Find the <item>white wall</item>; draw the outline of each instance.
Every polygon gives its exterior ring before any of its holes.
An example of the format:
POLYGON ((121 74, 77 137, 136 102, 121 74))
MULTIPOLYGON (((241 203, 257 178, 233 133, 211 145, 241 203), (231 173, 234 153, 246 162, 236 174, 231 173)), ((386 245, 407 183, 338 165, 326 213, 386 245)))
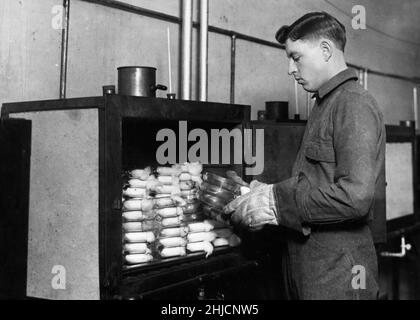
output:
POLYGON ((53 6, 63 2, 59 0, 2 0, 0 4, 0 103, 16 101, 53 98, 58 97, 59 93, 60 55, 61 30, 54 30, 51 26, 51 10, 53 6))
MULTIPOLYGON (((78 0, 71 0, 67 96, 72 97, 102 95, 102 85, 117 84, 117 67, 124 65, 148 65, 157 67, 157 83, 168 84, 166 37, 166 27, 170 27, 172 38, 172 85, 179 90, 179 66, 180 52, 179 25, 108 8, 78 0)), ((374 30, 352 30, 351 25, 351 6, 358 1, 331 0, 340 10, 321 0, 209 0, 209 20, 211 25, 274 41, 274 34, 281 25, 290 23, 308 11, 324 10, 336 16, 346 26, 348 33, 347 57, 349 62, 380 71, 413 77, 420 75, 419 46, 390 38, 374 30)), ((57 98, 59 94, 59 76, 61 33, 51 27, 52 7, 63 2, 59 0, 2 0, 0 4, 0 72, 0 103, 14 101, 57 98)), ((252 105, 252 118, 256 118, 257 110, 264 109, 265 101, 274 100, 290 100, 290 114, 294 113, 294 100, 293 83, 287 73, 287 64, 284 51, 239 40, 237 46, 235 102, 252 105)), ((387 123, 397 123, 401 120, 413 119, 411 83, 377 76, 369 76, 369 87, 381 106, 387 123)), ((209 101, 229 103, 230 85, 230 37, 210 33, 209 39, 209 101)), ((363 0, 367 9, 367 24, 377 27, 387 25, 386 32, 392 31, 399 25, 393 21, 386 24, 384 3, 389 5, 389 1, 363 0)), ((180 16, 181 0, 124 0, 128 3, 172 15, 180 16)), ((197 97, 197 32, 194 31, 193 98, 197 97)), ((306 102, 306 93, 299 88, 299 105, 303 108, 306 102)), ((194 16, 197 21, 198 1, 194 1, 194 16)), ((391 7, 398 23, 398 7, 391 7)), ((406 17, 401 16, 405 27, 409 26, 406 17)), ((165 97, 165 92, 158 92, 158 97, 165 97)), ((400 10, 410 11, 407 5, 400 10)), ((306 111, 301 109, 304 119, 306 111)), ((410 4, 412 0, 401 1, 410 4)), ((417 22, 412 20, 413 27, 417 22)))

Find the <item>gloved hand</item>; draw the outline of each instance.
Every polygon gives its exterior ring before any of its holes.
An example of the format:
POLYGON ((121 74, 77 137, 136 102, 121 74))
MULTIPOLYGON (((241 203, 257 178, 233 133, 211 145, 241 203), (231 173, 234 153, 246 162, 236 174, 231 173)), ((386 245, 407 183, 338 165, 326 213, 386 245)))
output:
POLYGON ((225 206, 224 211, 227 214, 232 213, 231 220, 234 224, 240 225, 254 231, 260 230, 265 224, 278 225, 277 218, 277 214, 273 191, 273 184, 266 184, 253 180, 250 185, 251 192, 248 193, 235 199, 225 206))

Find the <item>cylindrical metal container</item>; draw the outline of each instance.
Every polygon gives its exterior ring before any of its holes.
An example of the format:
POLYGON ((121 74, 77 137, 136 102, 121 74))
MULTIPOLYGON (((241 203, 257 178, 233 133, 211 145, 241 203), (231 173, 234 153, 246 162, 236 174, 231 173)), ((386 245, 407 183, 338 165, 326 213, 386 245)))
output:
POLYGON ((126 66, 118 68, 118 94, 123 95, 139 96, 148 97, 156 97, 156 89, 167 90, 166 86, 160 85, 156 85, 156 68, 152 67, 142 66, 126 66))
POLYGON ((266 101, 266 106, 265 119, 268 120, 281 121, 285 121, 289 120, 289 111, 288 102, 286 101, 266 101))
POLYGON ((415 121, 409 120, 401 120, 400 122, 400 126, 410 127, 414 127, 415 125, 415 121))

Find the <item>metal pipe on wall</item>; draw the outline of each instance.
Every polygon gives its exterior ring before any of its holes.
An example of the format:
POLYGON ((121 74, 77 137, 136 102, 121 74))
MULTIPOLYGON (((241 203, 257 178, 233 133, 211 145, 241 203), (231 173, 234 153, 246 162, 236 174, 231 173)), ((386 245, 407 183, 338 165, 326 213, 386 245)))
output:
POLYGON ((230 103, 233 104, 235 103, 235 79, 236 59, 236 35, 232 35, 231 38, 231 64, 230 83, 230 103))
POLYGON ((191 100, 191 81, 192 49, 192 0, 182 0, 182 48, 181 71, 181 99, 187 100, 191 100))
POLYGON ((364 74, 363 85, 365 90, 368 90, 368 69, 366 69, 364 70, 364 74))
POLYGON ((413 101, 414 117, 415 125, 416 133, 419 128, 418 121, 418 87, 416 84, 413 89, 413 101))
POLYGON ((199 101, 207 101, 208 87, 208 26, 208 0, 200 0, 200 52, 199 75, 199 101))
POLYGON ((361 69, 358 70, 359 83, 362 87, 363 86, 364 78, 364 71, 361 69))
POLYGON ((309 119, 312 109, 311 111, 311 101, 312 101, 311 99, 312 93, 308 92, 306 92, 306 103, 307 115, 307 119, 309 119))
POLYGON ((64 24, 62 28, 61 52, 60 79, 60 88, 59 95, 60 99, 66 99, 67 72, 68 50, 68 36, 69 24, 70 0, 63 0, 63 12, 64 24))

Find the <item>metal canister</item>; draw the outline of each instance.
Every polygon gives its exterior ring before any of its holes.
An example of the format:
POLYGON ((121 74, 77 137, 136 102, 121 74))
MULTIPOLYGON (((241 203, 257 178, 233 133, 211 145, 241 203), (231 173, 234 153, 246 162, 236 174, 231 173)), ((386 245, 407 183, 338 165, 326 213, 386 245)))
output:
POLYGON ((289 118, 289 111, 288 102, 286 101, 268 101, 264 104, 266 104, 265 120, 283 121, 287 121, 289 118))
POLYGON ((124 66, 118 68, 118 94, 123 95, 139 96, 148 97, 156 97, 156 90, 167 90, 166 86, 160 84, 156 85, 156 68, 152 67, 144 66, 124 66))

